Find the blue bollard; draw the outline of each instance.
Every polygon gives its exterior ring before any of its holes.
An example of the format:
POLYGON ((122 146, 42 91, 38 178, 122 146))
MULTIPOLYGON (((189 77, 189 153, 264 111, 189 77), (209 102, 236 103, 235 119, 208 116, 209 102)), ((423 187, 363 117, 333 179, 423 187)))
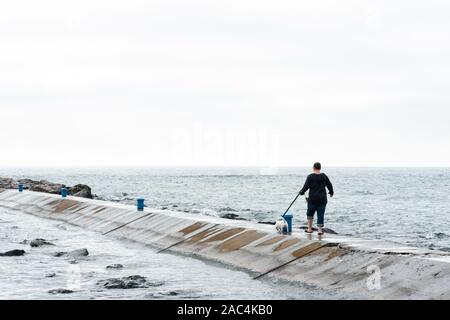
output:
POLYGON ((24 185, 23 184, 19 184, 18 187, 19 192, 23 192, 24 188, 24 185))
POLYGON ((284 217, 284 218, 288 225, 288 229, 287 231, 288 233, 292 233, 293 225, 293 215, 289 213, 287 213, 284 217))
POLYGON ((68 194, 68 189, 66 188, 61 188, 61 196, 64 198, 66 198, 68 194))
POLYGON ((138 198, 137 201, 137 211, 144 211, 144 207, 145 199, 141 198, 138 198))

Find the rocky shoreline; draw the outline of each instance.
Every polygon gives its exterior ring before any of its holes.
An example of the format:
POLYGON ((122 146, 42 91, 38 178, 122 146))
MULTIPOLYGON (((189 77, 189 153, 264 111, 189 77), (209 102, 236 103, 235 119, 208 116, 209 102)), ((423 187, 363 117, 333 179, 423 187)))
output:
POLYGON ((29 179, 22 179, 16 180, 9 178, 0 177, 0 189, 18 189, 19 184, 23 184, 25 190, 47 193, 52 194, 61 194, 61 188, 67 188, 69 195, 76 197, 86 198, 93 199, 92 189, 88 186, 83 184, 78 184, 74 186, 67 186, 63 184, 54 183, 44 180, 37 181, 29 179))

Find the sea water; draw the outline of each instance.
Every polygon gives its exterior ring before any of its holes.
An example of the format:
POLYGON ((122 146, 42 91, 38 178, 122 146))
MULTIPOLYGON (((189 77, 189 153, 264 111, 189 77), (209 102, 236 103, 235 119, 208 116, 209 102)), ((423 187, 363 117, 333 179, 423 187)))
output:
MULTIPOLYGON (((275 221, 287 208, 302 186, 306 177, 310 172, 310 168, 273 168, 269 170, 258 168, 67 168, 63 169, 27 168, 0 168, 0 176, 19 178, 43 179, 69 185, 81 183, 90 185, 97 196, 105 200, 133 204, 138 196, 145 198, 147 206, 157 208, 214 216, 235 215, 239 218, 260 222, 275 221)), ((380 239, 408 245, 450 251, 450 168, 326 168, 325 173, 330 177, 335 189, 335 197, 329 200, 326 216, 326 225, 340 234, 370 239, 380 239)), ((306 203, 304 198, 300 198, 291 211, 294 215, 295 227, 303 226, 305 222, 306 203)))

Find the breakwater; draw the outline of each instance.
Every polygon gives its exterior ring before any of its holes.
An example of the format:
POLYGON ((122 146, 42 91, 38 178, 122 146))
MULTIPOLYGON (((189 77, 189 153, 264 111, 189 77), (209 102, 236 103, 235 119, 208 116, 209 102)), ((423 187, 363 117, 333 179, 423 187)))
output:
POLYGON ((256 280, 268 277, 274 277, 294 282, 301 282, 325 288, 331 288, 354 294, 364 299, 449 299, 450 293, 447 285, 450 279, 450 255, 445 252, 402 246, 391 243, 328 235, 323 238, 297 233, 290 235, 279 235, 272 226, 258 224, 246 221, 236 221, 166 210, 146 209, 142 212, 137 212, 135 207, 101 201, 71 197, 64 199, 56 195, 27 191, 19 194, 16 190, 3 190, 0 194, 0 206, 12 210, 16 210, 44 218, 59 220, 104 234, 105 236, 122 238, 146 244, 156 248, 162 252, 172 252, 215 261, 250 272, 256 280))

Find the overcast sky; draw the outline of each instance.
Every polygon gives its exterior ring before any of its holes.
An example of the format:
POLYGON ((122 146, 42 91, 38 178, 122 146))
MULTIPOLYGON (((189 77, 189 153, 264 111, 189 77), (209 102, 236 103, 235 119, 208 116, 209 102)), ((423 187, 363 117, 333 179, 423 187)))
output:
POLYGON ((450 166, 450 58, 450 3, 444 0, 352 1, 177 0, 73 1, 14 0, 0 2, 0 131, 1 166, 111 166, 116 165, 237 166, 304 166, 318 160, 329 166, 450 166))

